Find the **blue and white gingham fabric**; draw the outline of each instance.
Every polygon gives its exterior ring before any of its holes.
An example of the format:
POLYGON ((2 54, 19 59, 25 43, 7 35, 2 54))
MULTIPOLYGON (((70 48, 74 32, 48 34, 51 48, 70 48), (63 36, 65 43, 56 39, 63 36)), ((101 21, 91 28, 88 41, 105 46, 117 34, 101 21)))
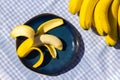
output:
POLYGON ((104 38, 97 35, 91 30, 86 31, 81 29, 79 26, 78 17, 77 15, 73 15, 68 12, 68 8, 67 10, 69 0, 0 0, 0 80, 120 80, 120 42, 114 47, 110 47, 105 44, 104 38), (83 38, 84 45, 83 45, 85 49, 84 54, 81 60, 74 68, 67 72, 63 74, 56 76, 49 76, 45 75, 37 74, 32 71, 28 69, 22 64, 20 62, 16 54, 15 47, 15 40, 10 37, 9 35, 14 26, 24 23, 27 20, 41 13, 52 13, 62 17, 71 22, 76 28, 80 33, 82 36, 82 40, 83 38))

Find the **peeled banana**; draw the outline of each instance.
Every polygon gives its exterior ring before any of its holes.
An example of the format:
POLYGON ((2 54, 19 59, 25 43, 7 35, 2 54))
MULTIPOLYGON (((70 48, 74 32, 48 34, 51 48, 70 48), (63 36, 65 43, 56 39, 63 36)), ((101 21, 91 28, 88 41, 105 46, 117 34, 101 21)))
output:
POLYGON ((37 29, 36 35, 45 33, 54 28, 58 27, 64 23, 63 20, 64 19, 56 18, 54 19, 52 19, 47 21, 40 25, 37 29))
POLYGON ((108 18, 108 10, 110 6, 110 4, 111 4, 113 0, 99 0, 99 1, 96 6, 94 13, 94 19, 96 28, 99 34, 103 36, 105 34, 103 33, 109 34, 110 32, 110 26, 108 18))
POLYGON ((47 21, 39 26, 36 33, 35 32, 30 26, 26 25, 21 25, 14 28, 10 35, 12 36, 10 37, 16 38, 20 36, 28 37, 27 38, 27 39, 21 43, 22 44, 18 47, 17 52, 18 56, 21 58, 23 58, 27 56, 32 50, 36 50, 40 53, 40 57, 38 61, 33 65, 33 68, 35 68, 39 67, 42 63, 44 59, 44 56, 41 50, 38 48, 37 47, 41 46, 45 46, 48 50, 50 53, 52 57, 52 58, 56 58, 57 54, 56 49, 61 50, 62 50, 63 46, 61 40, 55 36, 54 35, 46 34, 45 33, 50 30, 63 24, 64 23, 62 19, 58 18, 57 18, 55 19, 54 19, 47 21))
POLYGON ((108 12, 110 26, 111 30, 109 34, 105 37, 106 43, 111 46, 113 46, 117 43, 118 37, 117 25, 118 15, 119 1, 120 0, 113 0, 113 1, 109 9, 109 14, 108 12))
POLYGON ((68 9, 70 13, 75 14, 80 11, 83 0, 70 0, 69 4, 68 9))
POLYGON ((99 0, 91 0, 93 1, 89 0, 83 0, 83 2, 81 8, 80 17, 79 15, 80 20, 80 24, 83 29, 89 29, 92 25, 93 13, 96 5, 99 0))

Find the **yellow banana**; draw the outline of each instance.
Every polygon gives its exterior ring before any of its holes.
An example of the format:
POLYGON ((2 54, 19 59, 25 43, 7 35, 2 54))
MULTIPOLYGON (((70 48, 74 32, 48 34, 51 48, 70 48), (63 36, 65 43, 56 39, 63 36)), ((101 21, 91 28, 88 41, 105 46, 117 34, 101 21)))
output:
POLYGON ((119 1, 120 0, 113 0, 113 2, 110 7, 109 9, 109 13, 108 13, 110 25, 111 30, 109 34, 105 37, 106 43, 111 46, 113 46, 117 43, 118 37, 117 25, 118 15, 119 1))
POLYGON ((94 9, 96 5, 99 0, 91 0, 93 1, 89 0, 83 0, 82 7, 81 5, 80 17, 79 15, 80 21, 80 26, 84 29, 88 29, 92 26, 92 22, 94 9))
POLYGON ((83 0, 70 0, 69 4, 68 9, 70 13, 75 14, 80 11, 83 0))
POLYGON ((119 4, 118 15, 118 21, 119 33, 119 38, 120 36, 120 6, 119 4))
POLYGON ((62 50, 63 46, 61 40, 55 36, 48 34, 41 34, 43 35, 39 35, 35 37, 34 47, 35 46, 39 46, 44 44, 48 44, 53 46, 59 50, 62 50))
POLYGON ((45 33, 54 28, 58 27, 64 23, 63 20, 64 19, 56 18, 55 19, 51 19, 51 20, 45 22, 39 26, 37 30, 36 35, 45 33))
POLYGON ((43 34, 50 30, 63 24, 64 23, 62 19, 58 18, 54 19, 53 19, 46 22, 39 26, 37 30, 37 31, 36 35, 34 31, 30 26, 26 25, 24 25, 16 26, 11 33, 10 36, 14 38, 21 36, 27 37, 27 39, 21 43, 17 50, 17 53, 20 58, 26 57, 32 50, 37 50, 40 54, 40 58, 33 66, 33 68, 37 68, 38 67, 42 64, 44 57, 44 56, 42 52, 39 48, 37 48, 35 47, 41 46, 45 46, 49 51, 52 57, 52 58, 56 58, 57 54, 56 50, 54 49, 57 48, 58 50, 62 50, 63 46, 61 40, 59 39, 55 36, 47 34, 43 34), (35 37, 35 42, 34 40, 35 37))
POLYGON ((20 26, 16 26, 12 31, 10 34, 11 37, 15 38, 21 36, 22 36, 33 39, 34 40, 35 31, 29 26, 27 25, 18 25, 20 26))
POLYGON ((95 24, 97 30, 100 35, 104 35, 104 33, 109 34, 110 32, 110 25, 108 19, 108 9, 113 0, 99 0, 95 8, 94 14, 94 18, 95 24))

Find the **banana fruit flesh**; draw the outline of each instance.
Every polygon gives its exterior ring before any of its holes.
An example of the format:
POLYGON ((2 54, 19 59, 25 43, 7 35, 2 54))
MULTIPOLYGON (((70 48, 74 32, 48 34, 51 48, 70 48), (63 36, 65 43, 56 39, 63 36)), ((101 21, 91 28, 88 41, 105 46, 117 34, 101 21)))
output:
POLYGON ((118 15, 119 1, 120 0, 114 0, 113 3, 112 3, 110 8, 109 9, 109 15, 108 13, 110 25, 111 29, 111 31, 105 38, 107 44, 111 46, 113 46, 117 43, 118 37, 117 25, 118 15))
POLYGON ((28 37, 27 38, 27 39, 21 43, 22 44, 18 47, 17 52, 17 53, 20 58, 24 58, 25 57, 33 50, 35 50, 39 52, 40 53, 40 57, 38 61, 33 65, 33 68, 37 68, 38 67, 43 63, 44 57, 43 53, 42 52, 38 47, 43 46, 45 46, 48 50, 50 53, 53 59, 54 57, 54 60, 57 56, 57 54, 56 49, 61 50, 63 49, 63 45, 61 40, 55 36, 54 35, 46 34, 45 33, 50 30, 57 27, 61 27, 59 26, 61 25, 65 22, 63 20, 59 18, 57 18, 47 21, 39 26, 36 33, 35 32, 31 27, 27 25, 23 25, 17 26, 13 29, 10 35, 11 37, 16 38, 20 36, 28 37))
POLYGON ((83 2, 81 8, 80 17, 79 15, 80 20, 80 24, 82 28, 86 30, 90 28, 92 26, 93 12, 96 5, 99 0, 91 0, 93 1, 89 0, 83 0, 83 2))
POLYGON ((75 14, 80 11, 83 0, 70 0, 68 9, 70 13, 75 14))

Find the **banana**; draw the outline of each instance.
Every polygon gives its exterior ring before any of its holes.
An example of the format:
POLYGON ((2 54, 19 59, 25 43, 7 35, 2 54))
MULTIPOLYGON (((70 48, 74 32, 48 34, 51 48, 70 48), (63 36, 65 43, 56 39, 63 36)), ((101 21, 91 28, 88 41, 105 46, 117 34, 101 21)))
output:
POLYGON ((35 68, 39 67, 42 63, 44 59, 44 56, 42 52, 39 48, 36 47, 41 46, 45 46, 48 50, 50 53, 52 57, 52 58, 56 58, 57 54, 55 47, 56 48, 59 50, 62 50, 63 46, 61 40, 55 36, 47 34, 43 34, 46 33, 48 31, 61 25, 64 23, 62 19, 58 18, 57 18, 55 19, 54 19, 47 21, 39 26, 36 33, 35 32, 30 26, 26 25, 24 25, 16 26, 10 34, 11 37, 15 38, 21 36, 27 37, 27 39, 21 43, 22 44, 18 47, 17 51, 17 55, 21 58, 23 58, 27 56, 32 50, 36 50, 40 53, 40 57, 38 61, 33 65, 33 68, 35 68))
POLYGON ((37 29, 36 35, 45 33, 54 28, 58 27, 64 23, 63 20, 64 19, 56 18, 54 19, 50 19, 52 20, 47 21, 40 25, 37 29))
POLYGON ((39 35, 35 37, 34 46, 40 46, 44 44, 48 44, 53 46, 59 50, 62 50, 63 48, 62 41, 58 38, 55 36, 48 34, 41 34, 43 35, 39 35))
POLYGON ((70 13, 75 14, 80 11, 83 0, 70 0, 69 4, 68 9, 70 13))
POLYGON ((110 32, 110 26, 108 18, 108 9, 113 0, 99 0, 95 8, 94 14, 94 18, 95 24, 97 30, 100 35, 104 35, 104 33, 109 34, 110 32))
POLYGON ((119 38, 120 36, 120 6, 119 4, 118 15, 118 21, 119 33, 119 38))
POLYGON ((118 37, 117 25, 118 15, 119 1, 120 0, 114 0, 109 9, 109 14, 108 12, 110 26, 111 30, 109 34, 105 37, 105 40, 108 45, 113 46, 117 43, 118 37))
POLYGON ((99 0, 91 0, 93 1, 89 0, 83 0, 83 2, 81 8, 79 19, 80 19, 80 24, 83 29, 88 29, 92 26, 92 22, 94 9, 96 5, 99 0))
POLYGON ((27 25, 20 25, 18 26, 17 26, 14 28, 10 34, 11 37, 14 38, 21 36, 23 36, 31 39, 34 40, 35 31, 29 26, 27 25))
POLYGON ((54 57, 54 60, 57 56, 57 53, 54 46, 50 45, 48 45, 44 44, 44 45, 49 51, 53 59, 54 57))

